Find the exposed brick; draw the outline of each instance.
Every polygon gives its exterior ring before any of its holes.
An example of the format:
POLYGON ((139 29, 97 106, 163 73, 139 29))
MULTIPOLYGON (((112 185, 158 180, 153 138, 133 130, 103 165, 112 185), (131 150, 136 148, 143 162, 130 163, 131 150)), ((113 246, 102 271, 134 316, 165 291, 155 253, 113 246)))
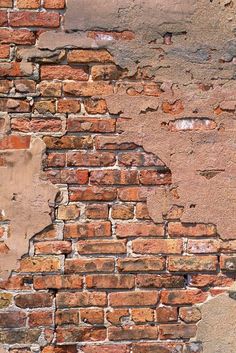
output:
POLYGON ((71 81, 63 84, 63 88, 65 95, 80 96, 88 97, 93 96, 97 96, 99 95, 104 96, 109 95, 113 93, 113 86, 109 83, 101 81, 95 82, 81 82, 71 81))
POLYGON ((31 119, 25 118, 13 118, 11 121, 11 126, 13 130, 23 132, 53 132, 51 131, 57 132, 61 130, 62 124, 61 120, 59 119, 39 119, 35 118, 31 119))
POLYGON ((92 31, 88 32, 88 37, 91 38, 98 40, 131 40, 135 38, 135 36, 133 32, 129 31, 116 32, 96 31, 92 31))
POLYGON ((107 81, 106 80, 110 81, 111 80, 118 80, 122 73, 117 67, 116 65, 94 65, 91 70, 91 75, 93 80, 96 81, 103 80, 107 81))
POLYGON ((17 7, 20 9, 36 9, 40 7, 40 0, 17 0, 17 7))
POLYGON ((57 333, 57 342, 60 343, 73 342, 77 343, 78 342, 97 341, 101 341, 105 340, 106 336, 106 330, 105 328, 95 327, 85 327, 71 326, 66 328, 66 330, 62 327, 58 327, 56 331, 57 333))
POLYGON ((131 223, 125 224, 121 223, 116 225, 116 235, 120 238, 132 237, 136 237, 140 236, 145 237, 153 236, 160 237, 164 236, 164 226, 161 224, 158 225, 150 223, 134 222, 136 223, 131 223))
POLYGON ((13 6, 13 0, 0 0, 0 7, 3 7, 4 9, 4 7, 8 8, 13 6))
POLYGON ((1 43, 12 43, 20 45, 33 45, 35 42, 35 35, 32 31, 24 29, 14 30, 5 28, 3 29, 4 28, 0 29, 0 37, 1 43))
POLYGON ((86 241, 79 241, 77 244, 77 249, 80 254, 88 254, 86 255, 93 254, 121 254, 126 253, 126 243, 123 241, 117 241, 113 240, 113 241, 106 240, 98 241, 88 240, 86 241))
POLYGON ((169 173, 161 173, 157 171, 153 170, 144 170, 140 171, 139 179, 141 184, 146 185, 164 185, 171 184, 171 174, 169 173))
POLYGON ((101 222, 96 222, 67 224, 65 225, 64 234, 65 238, 77 238, 82 239, 98 237, 107 237, 111 236, 111 223, 106 221, 99 221, 101 222))
POLYGON ((178 312, 176 307, 168 307, 162 306, 164 307, 158 307, 156 310, 156 320, 158 323, 162 323, 177 322, 178 318, 178 312))
POLYGON ((209 271, 216 271, 218 263, 217 256, 198 256, 194 255, 192 256, 170 256, 169 259, 169 263, 168 268, 170 271, 177 272, 189 272, 194 271, 192 272, 209 271))
POLYGON ((76 345, 67 345, 63 346, 47 346, 43 348, 42 352, 45 353, 77 353, 77 350, 76 345))
POLYGON ((182 288, 184 285, 184 276, 175 275, 169 274, 164 274, 160 275, 154 274, 138 274, 137 277, 137 283, 138 287, 149 288, 147 287, 162 288, 182 288))
POLYGON ((195 307, 181 307, 179 313, 180 318, 186 323, 193 323, 198 322, 201 318, 201 312, 199 308, 195 307))
POLYGON ((87 113, 92 114, 105 114, 107 111, 107 105, 105 100, 103 99, 96 99, 88 98, 84 100, 84 106, 87 113))
POLYGON ((141 201, 146 201, 146 189, 138 187, 126 187, 124 188, 120 188, 118 191, 118 198, 122 201, 134 201, 132 202, 141 201))
POLYGON ((10 312, 5 311, 5 312, 0 313, 0 327, 4 329, 9 328, 18 328, 26 326, 26 315, 24 312, 18 311, 8 311, 10 312))
POLYGON ((97 346, 99 345, 93 346, 91 344, 83 347, 82 348, 82 352, 87 353, 130 353, 129 346, 124 344, 114 345, 110 344, 102 345, 104 344, 97 346))
POLYGON ((41 312, 36 311, 38 312, 33 312, 29 313, 29 327, 49 326, 52 326, 53 324, 53 313, 49 311, 39 311, 41 312))
POLYGON ((44 276, 34 276, 33 281, 34 288, 38 290, 39 289, 81 289, 83 286, 83 280, 81 276, 75 275, 46 275, 44 276))
POLYGON ((183 250, 183 244, 182 240, 160 239, 137 239, 132 242, 132 248, 135 253, 144 254, 181 254, 183 250))
MULTIPOLYGON (((71 204, 73 205, 62 205, 58 207, 58 219, 63 220, 73 220, 77 219, 80 215, 80 209, 76 206, 78 205, 71 204)), ((62 247, 62 251, 63 251, 66 250, 64 247, 64 250, 63 249, 63 245, 62 247)), ((70 250, 69 252, 71 252, 70 250)))
POLYGON ((114 265, 115 267, 114 259, 104 258, 76 258, 74 259, 66 259, 65 264, 65 272, 68 273, 84 273, 109 272, 109 273, 114 271, 114 265))
POLYGON ((113 58, 109 52, 105 50, 73 50, 68 53, 67 59, 69 63, 84 63, 97 62, 102 63, 113 62, 113 58))
POLYGON ((22 27, 26 26, 31 27, 49 27, 53 28, 55 27, 59 27, 60 21, 60 15, 57 13, 53 13, 25 11, 20 11, 22 12, 13 12, 9 14, 9 17, 10 25, 14 27, 22 27))
POLYGON ((207 298, 207 293, 203 292, 200 290, 163 290, 161 294, 161 301, 163 304, 170 305, 184 305, 195 304, 204 302, 207 298))
POLYGON ((44 80, 50 80, 54 79, 61 80, 66 80, 66 79, 70 80, 87 81, 89 76, 88 75, 87 70, 83 69, 85 68, 80 68, 76 67, 76 68, 65 65, 47 65, 43 66, 41 66, 41 79, 44 80))
POLYGON ((67 241, 47 241, 43 242, 35 243, 34 248, 35 246, 35 253, 38 254, 53 254, 57 255, 62 254, 67 254, 71 252, 72 251, 72 247, 71 242, 67 241))
POLYGON ((23 65, 20 63, 16 62, 12 62, 10 63, 0 63, 0 73, 1 77, 10 77, 8 76, 15 77, 30 76, 33 72, 33 67, 31 63, 26 63, 23 65))
POLYGON ((201 237, 203 236, 212 237, 216 236, 216 230, 215 226, 211 225, 202 224, 190 225, 186 225, 179 223, 173 223, 171 222, 168 227, 168 231, 170 236, 175 237, 201 237))
POLYGON ((157 271, 161 271, 165 269, 165 259, 161 257, 142 257, 138 258, 133 258, 119 259, 118 262, 118 267, 120 272, 142 272, 157 271))
POLYGON ((40 91, 40 94, 44 97, 50 96, 51 97, 60 97, 62 92, 61 93, 62 86, 61 82, 55 82, 45 81, 41 81, 38 86, 40 91))
POLYGON ((235 271, 236 267, 236 256, 230 256, 222 255, 220 258, 220 266, 221 270, 226 271, 232 272, 230 271, 235 271))
POLYGON ((192 240, 188 240, 187 247, 187 252, 190 253, 195 254, 214 253, 218 253, 220 249, 220 243, 218 240, 214 239, 207 240, 203 240, 197 239, 199 240, 194 240, 190 239, 192 240))
POLYGON ((111 119, 105 118, 104 119, 100 118, 85 118, 77 117, 79 118, 73 117, 67 119, 67 127, 69 132, 80 132, 101 133, 105 133, 114 132, 116 123, 115 119, 111 119))
POLYGON ((143 326, 139 325, 141 326, 132 326, 114 327, 108 328, 108 336, 111 341, 133 340, 152 339, 157 339, 158 335, 158 327, 150 326, 143 326))
POLYGON ((146 323, 155 321, 154 320, 154 311, 153 309, 145 308, 140 308, 136 309, 132 309, 131 314, 132 320, 133 320, 135 324, 146 323))
POLYGON ((115 161, 115 156, 113 153, 107 152, 100 153, 96 152, 92 152, 88 151, 89 152, 68 152, 67 157, 67 165, 71 167, 77 166, 82 167, 93 167, 110 166, 114 165, 115 161))
POLYGON ((44 0, 44 7, 47 9, 63 9, 65 6, 65 0, 44 0))
POLYGON ((113 219, 120 219, 125 220, 132 219, 134 216, 134 207, 131 205, 121 204, 117 204, 112 206, 112 212, 111 214, 113 219))
POLYGON ((0 150, 11 149, 28 149, 30 146, 30 140, 31 140, 30 136, 26 136, 10 135, 11 136, 7 136, 0 139, 0 150))
POLYGON ((47 307, 51 307, 53 302, 53 296, 50 294, 46 292, 39 292, 41 293, 25 294, 20 294, 16 295, 14 299, 15 301, 16 306, 20 307, 21 308, 32 308, 47 307))
POLYGON ((195 337, 197 329, 196 325, 191 325, 173 324, 168 324, 164 325, 160 325, 159 329, 160 331, 160 339, 187 339, 193 337, 195 337))
POLYGON ((107 312, 106 317, 108 322, 112 323, 114 325, 122 325, 122 320, 126 318, 129 318, 130 314, 128 309, 121 308, 117 309, 112 308, 111 310, 107 312))
POLYGON ((92 292, 85 292, 81 293, 79 292, 75 293, 71 292, 61 292, 57 294, 56 301, 57 305, 59 308, 70 307, 84 307, 95 306, 99 306, 104 307, 107 303, 106 293, 92 292))
POLYGON ((0 45, 0 59, 5 59, 9 58, 10 52, 10 46, 8 45, 0 45))
POLYGON ((137 292, 122 292, 110 293, 109 295, 109 299, 110 305, 115 307, 132 306, 130 307, 142 306, 155 305, 158 303, 159 299, 159 295, 157 291, 139 291, 137 292))
POLYGON ((135 283, 135 277, 131 275, 88 275, 86 278, 86 284, 87 288, 102 289, 110 288, 113 289, 131 289, 134 287, 135 283))
POLYGON ((45 136, 43 139, 46 145, 49 149, 91 149, 93 146, 93 141, 92 137, 88 136, 65 136, 61 137, 45 136))
POLYGON ((57 111, 60 113, 76 113, 80 112, 81 106, 80 101, 76 100, 69 99, 65 100, 58 100, 57 105, 57 111))
POLYGON ((88 188, 82 187, 78 188, 72 187, 70 189, 70 200, 73 201, 111 201, 116 199, 116 189, 112 188, 103 188, 92 186, 94 187, 86 187, 88 188))
POLYGON ((91 204, 86 207, 86 211, 85 214, 88 219, 108 219, 108 205, 104 204, 91 204))
POLYGON ((56 311, 56 315, 55 320, 57 325, 79 325, 80 323, 80 313, 79 309, 67 309, 60 310, 60 309, 56 311))
POLYGON ((180 351, 178 352, 183 353, 183 346, 180 342, 176 343, 165 343, 167 342, 159 343, 150 343, 144 342, 146 343, 136 343, 132 345, 132 347, 133 353, 156 353, 154 352, 163 353, 171 353, 175 351, 180 351))
POLYGON ((38 256, 33 257, 23 258, 20 263, 20 271, 23 272, 33 272, 31 273, 40 272, 52 272, 60 270, 61 264, 60 265, 60 260, 58 257, 54 257, 52 256, 48 257, 44 256, 45 257, 38 256))
POLYGON ((133 170, 129 171, 123 170, 105 170, 107 171, 101 170, 95 170, 97 171, 92 171, 90 177, 90 181, 92 184, 107 185, 115 185, 113 184, 122 185, 127 185, 138 184, 138 176, 137 171, 133 171, 133 170))

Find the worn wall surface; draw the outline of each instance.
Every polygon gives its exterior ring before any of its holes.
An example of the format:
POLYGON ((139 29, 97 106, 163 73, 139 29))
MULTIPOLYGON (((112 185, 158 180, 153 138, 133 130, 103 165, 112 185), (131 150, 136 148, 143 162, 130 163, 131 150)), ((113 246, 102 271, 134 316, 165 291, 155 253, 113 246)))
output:
POLYGON ((236 67, 236 4, 233 0, 53 0, 0 0, 0 280, 0 351, 14 353, 44 352, 51 353, 235 353, 236 307, 236 222, 236 89, 235 79, 236 67))

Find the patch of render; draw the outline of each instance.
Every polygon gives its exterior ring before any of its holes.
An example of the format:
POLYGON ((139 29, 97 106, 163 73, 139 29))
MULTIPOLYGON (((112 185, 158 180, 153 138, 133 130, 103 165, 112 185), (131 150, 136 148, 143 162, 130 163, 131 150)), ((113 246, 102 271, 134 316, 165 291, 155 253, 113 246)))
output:
POLYGON ((44 177, 41 169, 42 163, 42 156, 45 150, 45 145, 41 139, 36 138, 32 141, 29 149, 21 150, 9 150, 1 151, 1 154, 4 158, 4 166, 0 166, 0 205, 3 221, 9 224, 9 231, 4 240, 6 251, 0 256, 0 278, 7 279, 13 270, 17 270, 20 258, 28 251, 30 238, 52 223, 50 205, 53 205, 58 190, 49 182, 44 177))
POLYGON ((236 343, 235 339, 236 331, 236 317, 234 314, 236 311, 236 301, 230 297, 226 292, 208 301, 200 306, 202 316, 202 320, 198 324, 197 335, 195 339, 202 342, 203 348, 203 353, 235 353, 236 349, 236 343))

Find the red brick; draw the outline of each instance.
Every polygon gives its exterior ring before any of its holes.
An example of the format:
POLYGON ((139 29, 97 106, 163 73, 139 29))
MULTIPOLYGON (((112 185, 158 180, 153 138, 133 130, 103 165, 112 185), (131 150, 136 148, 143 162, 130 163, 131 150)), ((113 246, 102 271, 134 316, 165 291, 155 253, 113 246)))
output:
POLYGON ((4 9, 4 7, 8 8, 13 6, 13 0, 0 0, 0 7, 3 7, 4 9))
POLYGON ((197 254, 214 253, 218 253, 220 250, 220 243, 218 240, 214 239, 200 240, 202 239, 194 240, 190 239, 192 240, 188 240, 187 247, 187 252, 191 254, 197 254))
POLYGON ((56 132, 60 131, 62 127, 62 123, 60 119, 39 119, 35 118, 31 119, 25 118, 13 118, 11 121, 11 126, 13 130, 23 132, 52 132, 56 132))
POLYGON ((108 336, 111 341, 133 340, 152 339, 157 339, 158 337, 158 327, 152 326, 144 326, 138 325, 140 326, 130 326, 116 327, 112 327, 108 328, 108 336))
POLYGON ((60 16, 58 13, 42 12, 23 11, 19 12, 13 12, 9 14, 9 17, 10 25, 14 27, 22 27, 26 26, 31 27, 48 27, 52 28, 59 27, 60 23, 60 16))
POLYGON ((61 100, 63 99, 59 100, 58 99, 57 106, 57 112, 62 113, 76 113, 80 112, 81 106, 80 101, 76 100, 69 99, 65 100, 61 100))
POLYGON ((74 187, 70 187, 69 192, 70 190, 70 196, 69 194, 70 201, 112 201, 116 199, 116 189, 110 188, 102 188, 94 186, 93 186, 85 188, 85 187, 76 188, 74 187))
POLYGON ((180 288, 184 287, 184 276, 175 275, 169 274, 164 274, 160 275, 156 274, 138 274, 137 277, 137 286, 142 288, 147 288, 151 287, 158 288, 180 288))
POLYGON ((113 184, 119 185, 123 185, 138 184, 138 176, 137 171, 133 170, 127 171, 129 170, 95 170, 97 171, 92 171, 90 175, 90 181, 92 184, 107 185, 115 185, 113 184))
POLYGON ((188 339, 194 337, 195 337, 197 329, 196 325, 192 325, 174 324, 164 324, 166 325, 161 325, 159 326, 160 334, 160 339, 166 339, 164 340, 171 339, 188 339))
MULTIPOLYGON (((63 153, 49 153, 47 156, 47 158, 46 163, 47 167, 64 167, 66 163, 66 155, 63 153)), ((61 178, 61 175, 60 176, 61 178)))
POLYGON ((6 136, 0 139, 0 150, 11 149, 27 149, 30 147, 30 143, 31 137, 29 136, 24 136, 12 135, 8 135, 10 136, 6 136))
POLYGON ((109 296, 109 301, 111 306, 116 307, 130 306, 130 307, 155 305, 158 303, 159 299, 159 293, 156 291, 139 291, 135 292, 120 292, 110 293, 109 296))
POLYGON ((134 209, 133 205, 120 204, 116 204, 112 206, 112 213, 111 215, 113 219, 120 219, 125 220, 132 219, 134 216, 134 209))
POLYGON ((9 290, 25 290, 23 291, 31 290, 31 286, 29 282, 32 282, 32 277, 29 275, 24 275, 26 276, 20 275, 12 275, 8 280, 4 280, 0 281, 0 289, 9 290))
POLYGON ((88 33, 88 37, 97 40, 130 40, 135 39, 135 36, 133 32, 129 31, 115 32, 95 31, 91 31, 89 32, 88 33))
POLYGON ((169 173, 163 173, 153 170, 143 170, 141 171, 140 172, 139 179, 141 184, 146 185, 166 185, 171 184, 171 174, 169 173))
POLYGON ((46 97, 61 97, 61 90, 62 84, 63 83, 59 82, 41 81, 38 86, 40 91, 41 96, 46 97))
POLYGON ((173 103, 171 103, 167 101, 164 101, 162 104, 162 109, 164 113, 172 114, 173 115, 177 115, 181 113, 184 109, 183 103, 179 100, 177 100, 173 103))
POLYGON ((88 97, 93 96, 105 96, 113 94, 113 87, 110 83, 106 82, 99 81, 97 82, 82 82, 70 81, 72 82, 67 82, 63 84, 63 88, 65 95, 80 96, 88 97))
POLYGON ((83 279, 81 276, 75 275, 47 275, 45 276, 34 276, 33 281, 34 288, 37 290, 42 289, 81 289, 83 286, 83 279))
POLYGON ((105 100, 103 99, 99 99, 93 98, 95 99, 89 98, 88 98, 84 100, 84 106, 87 113, 92 114, 105 114, 107 111, 107 105, 105 100))
POLYGON ((104 204, 91 204, 86 207, 86 209, 85 214, 88 219, 108 219, 108 205, 104 204))
POLYGON ((131 311, 131 315, 132 319, 133 320, 135 324, 139 324, 143 323, 154 322, 154 310, 149 308, 140 308, 136 309, 132 309, 131 311))
POLYGON ((120 166, 125 166, 129 167, 133 166, 134 167, 146 166, 148 167, 155 166, 159 167, 164 165, 161 161, 157 156, 143 152, 133 152, 129 151, 129 152, 120 153, 118 157, 118 161, 120 166))
POLYGON ((86 353, 129 353, 130 351, 130 349, 128 345, 120 344, 113 345, 109 344, 103 345, 105 344, 93 346, 91 344, 89 345, 85 345, 85 346, 81 348, 81 352, 86 353))
POLYGON ((5 59, 9 58, 10 52, 10 46, 8 45, 0 45, 0 59, 5 59))
POLYGON ((10 90, 13 86, 13 85, 12 81, 8 80, 0 80, 0 93, 6 94, 10 92, 10 90))
POLYGON ((24 29, 14 30, 5 28, 3 29, 4 28, 0 29, 0 40, 2 44, 4 43, 8 44, 12 43, 20 45, 33 45, 35 42, 35 35, 32 31, 24 29))
POLYGON ((106 320, 114 325, 122 325, 122 320, 126 318, 130 319, 129 309, 113 309, 112 307, 111 311, 108 311, 106 315, 106 320))
POLYGON ((113 62, 113 58, 110 53, 106 50, 73 50, 68 53, 67 59, 69 63, 84 63, 97 62, 102 63, 113 62))
POLYGON ((0 102, 0 111, 5 112, 13 112, 22 113, 26 113, 30 112, 31 108, 28 102, 26 101, 14 99, 4 99, 2 98, 0 102))
POLYGON ((64 327, 58 327, 56 331, 57 335, 57 342, 60 343, 73 342, 77 343, 77 342, 98 341, 104 341, 106 338, 106 330, 105 328, 95 327, 86 327, 70 326, 66 328, 66 331, 64 327))
POLYGON ((18 311, 8 311, 10 312, 5 311, 0 313, 0 328, 4 328, 2 329, 9 328, 16 328, 25 327, 26 325, 26 315, 24 312, 18 311))
POLYGON ((48 257, 44 256, 45 257, 38 256, 33 257, 23 258, 20 263, 20 271, 23 272, 33 272, 31 273, 40 272, 54 272, 60 270, 61 264, 60 265, 60 260, 58 257, 52 256, 48 257))
POLYGON ((136 343, 132 345, 132 352, 135 353, 173 353, 178 351, 179 353, 183 353, 183 346, 181 342, 175 343, 164 342, 162 343, 150 343, 144 342, 146 343, 136 343))
POLYGON ((236 269, 236 256, 231 256, 221 255, 220 260, 220 266, 221 270, 226 271, 230 271, 228 272, 235 271, 236 269))
POLYGON ((186 323, 194 323, 198 322, 201 318, 201 312, 199 308, 195 307, 181 307, 179 311, 179 315, 181 319, 182 320, 186 323))
POLYGON ((67 166, 72 167, 76 166, 83 167, 93 167, 110 166, 114 165, 115 161, 115 156, 113 153, 107 152, 100 153, 87 151, 88 152, 68 152, 67 155, 67 166))
POLYGON ((22 93, 35 93, 36 91, 36 85, 35 81, 27 79, 19 79, 15 81, 15 87, 17 92, 22 93))
POLYGON ((92 66, 91 73, 92 79, 95 81, 103 80, 106 81, 114 80, 118 80, 122 74, 122 71, 118 69, 116 65, 111 65, 111 64, 109 65, 96 65, 92 66))
POLYGON ((127 223, 125 224, 121 223, 116 225, 116 233, 117 237, 121 238, 132 237, 141 237, 139 236, 146 237, 152 236, 159 237, 163 237, 164 235, 164 226, 161 224, 157 225, 152 223, 148 223, 136 222, 134 223, 127 223))
POLYGON ((162 239, 137 239, 133 241, 132 242, 132 246, 133 252, 141 254, 181 254, 183 250, 183 242, 182 240, 162 239))
POLYGON ((70 224, 66 224, 64 230, 64 236, 66 239, 69 238, 75 238, 84 239, 96 237, 110 237, 111 235, 111 222, 101 221, 100 222, 78 223, 70 224))
POLYGON ((65 6, 65 0, 44 0, 44 8, 49 9, 63 9, 65 6))
POLYGON ((86 255, 93 254, 122 254, 126 253, 126 243, 122 241, 118 241, 114 240, 113 241, 107 240, 93 240, 88 240, 84 241, 79 241, 77 244, 77 249, 80 255, 81 254, 88 254, 86 255))
POLYGON ((71 242, 67 241, 47 241, 43 242, 39 242, 34 244, 36 254, 51 254, 55 255, 64 254, 69 254, 72 250, 72 246, 71 242))
POLYGON ((129 201, 133 202, 142 201, 146 201, 146 188, 134 187, 126 187, 124 188, 119 188, 118 193, 118 198, 122 201, 129 201))
POLYGON ((176 322, 178 319, 178 312, 176 307, 167 307, 163 306, 156 309, 156 321, 159 323, 163 323, 176 322))
POLYGON ((98 292, 81 292, 83 293, 77 292, 76 293, 70 292, 61 292, 57 294, 56 301, 58 308, 71 307, 84 307, 97 306, 101 307, 106 306, 107 302, 106 293, 98 292))
POLYGON ((67 221, 68 220, 76 220, 80 215, 80 210, 78 206, 74 204, 69 204, 71 205, 61 205, 58 207, 57 214, 57 218, 61 220, 67 221))
POLYGON ((12 62, 10 63, 0 63, 0 73, 1 77, 7 77, 7 79, 10 75, 12 77, 30 76, 33 72, 33 66, 31 63, 27 63, 23 64, 16 62, 12 62))
POLYGON ((38 312, 30 312, 29 315, 29 323, 28 321, 29 327, 48 326, 52 326, 53 324, 53 313, 49 311, 42 311, 38 312))
POLYGON ((115 130, 116 123, 115 119, 103 118, 85 118, 77 117, 79 118, 73 117, 67 119, 67 126, 68 132, 82 132, 99 133, 103 133, 114 132, 115 130))
POLYGON ((55 320, 57 325, 68 325, 70 324, 75 325, 79 325, 80 323, 80 316, 79 309, 71 309, 67 310, 63 309, 64 310, 57 310, 55 320))
POLYGON ((142 203, 140 202, 136 204, 136 218, 138 219, 149 220, 150 218, 148 208, 146 203, 142 203))
POLYGON ((138 258, 134 257, 136 258, 131 258, 119 259, 118 262, 118 268, 120 272, 144 272, 157 271, 161 271, 165 269, 165 259, 161 257, 142 257, 138 258))
POLYGON ((212 225, 200 224, 193 225, 189 224, 190 225, 178 223, 174 223, 170 222, 168 227, 168 231, 170 236, 173 237, 201 237, 203 236, 212 237, 216 236, 216 230, 215 226, 212 225))
POLYGON ((114 259, 104 258, 77 258, 73 259, 66 259, 65 262, 65 273, 86 273, 107 272, 109 273, 114 271, 114 265, 115 267, 114 259))
POLYGON ((76 345, 68 345, 64 346, 47 346, 43 348, 42 352, 45 353, 77 353, 77 349, 76 345))
POLYGON ((168 267, 169 271, 174 272, 189 272, 194 271, 192 272, 209 271, 215 271, 217 270, 218 262, 217 256, 199 256, 193 255, 191 256, 170 256, 169 258, 168 267))
POLYGON ((44 80, 51 80, 55 79, 60 80, 70 80, 87 81, 89 76, 87 70, 83 68, 73 67, 66 65, 45 65, 41 66, 41 79, 44 80))
POLYGON ((67 136, 57 137, 49 136, 45 136, 43 139, 48 149, 54 149, 91 149, 93 146, 93 138, 89 136, 67 136))
POLYGON ((199 290, 189 290, 185 289, 187 290, 163 290, 161 294, 161 301, 163 304, 170 305, 188 305, 192 304, 203 303, 207 298, 208 294, 199 290))
POLYGON ((103 309, 93 309, 87 308, 89 309, 80 309, 80 314, 81 322, 85 322, 84 323, 93 325, 100 324, 104 324, 104 313, 103 309))
POLYGON ((50 293, 44 292, 39 292, 41 293, 25 294, 20 294, 16 295, 14 299, 15 301, 16 306, 20 307, 21 308, 32 308, 47 307, 51 307, 53 302, 53 297, 50 293))
POLYGON ((221 274, 217 275, 201 274, 193 274, 195 275, 191 275, 190 281, 190 285, 194 287, 208 287, 212 286, 221 287, 229 287, 234 283, 235 279, 231 277, 226 276, 221 274))
POLYGON ((17 4, 16 4, 19 9, 36 9, 40 7, 40 0, 17 0, 17 4))
POLYGON ((4 11, 0 11, 0 26, 7 26, 8 22, 7 12, 4 11))
POLYGON ((114 137, 110 136, 105 136, 105 135, 103 136, 96 136, 96 149, 99 150, 105 149, 110 150, 128 150, 126 149, 132 150, 138 147, 137 146, 137 145, 131 142, 129 143, 118 143, 114 142, 114 137))
POLYGON ((86 284, 87 288, 100 289, 105 289, 109 288, 114 289, 131 289, 134 287, 135 283, 135 277, 131 275, 117 275, 113 274, 115 275, 88 275, 86 278, 86 284))

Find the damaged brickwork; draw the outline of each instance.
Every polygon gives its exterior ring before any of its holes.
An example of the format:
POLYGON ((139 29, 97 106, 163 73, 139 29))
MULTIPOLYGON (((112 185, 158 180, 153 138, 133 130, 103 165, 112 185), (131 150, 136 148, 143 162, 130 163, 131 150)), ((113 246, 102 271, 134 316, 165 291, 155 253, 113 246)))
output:
POLYGON ((236 226, 236 182, 235 125, 236 4, 233 0, 53 0, 0 0, 0 253, 0 351, 13 353, 235 353, 236 320, 235 316, 236 226))

